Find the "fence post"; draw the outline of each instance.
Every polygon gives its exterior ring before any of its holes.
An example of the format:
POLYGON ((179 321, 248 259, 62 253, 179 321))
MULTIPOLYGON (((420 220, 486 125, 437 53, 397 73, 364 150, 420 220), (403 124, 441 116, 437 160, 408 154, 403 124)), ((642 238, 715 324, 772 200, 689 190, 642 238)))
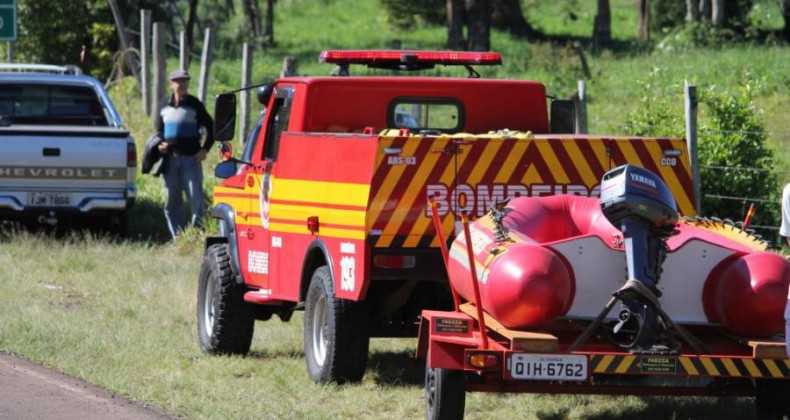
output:
POLYGON ((686 130, 686 137, 690 163, 691 173, 694 190, 695 199, 694 204, 696 213, 701 215, 701 198, 697 144, 697 116, 698 106, 696 86, 689 84, 686 80, 684 90, 686 130))
POLYGON ((184 70, 188 70, 188 54, 186 42, 186 34, 185 30, 181 30, 179 34, 179 69, 184 70))
POLYGON ((207 80, 212 60, 213 50, 213 43, 214 33, 213 28, 207 27, 205 30, 201 59, 201 64, 198 97, 201 101, 205 103, 207 87, 207 80))
POLYGON ((152 116, 159 112, 159 101, 163 99, 165 95, 166 82, 165 70, 166 72, 166 57, 165 42, 166 30, 164 22, 157 22, 153 24, 153 59, 154 63, 153 82, 153 90, 151 100, 152 116))
POLYGON ((142 69, 141 80, 143 109, 146 116, 151 116, 151 105, 150 84, 151 74, 150 65, 151 27, 151 10, 142 8, 140 16, 141 25, 140 32, 141 71, 142 69))
POLYGON ((280 78, 291 77, 297 75, 297 61, 296 57, 290 56, 286 56, 284 59, 280 74, 280 78))
POLYGON ((576 134, 588 134, 588 125, 586 101, 586 84, 584 80, 578 80, 577 110, 576 113, 576 134))
MULTIPOLYGON (((240 144, 243 148, 248 133, 249 127, 250 95, 250 90, 243 90, 241 93, 241 97, 239 139, 240 144)), ((253 52, 251 44, 245 42, 243 45, 242 70, 241 83, 241 87, 246 87, 250 85, 251 71, 251 65, 253 52)))
POLYGON ((116 0, 109 0, 111 9, 120 39, 123 52, 127 64, 135 78, 137 83, 139 88, 141 84, 140 74, 137 66, 137 62, 134 55, 129 54, 130 43, 128 33, 116 0))

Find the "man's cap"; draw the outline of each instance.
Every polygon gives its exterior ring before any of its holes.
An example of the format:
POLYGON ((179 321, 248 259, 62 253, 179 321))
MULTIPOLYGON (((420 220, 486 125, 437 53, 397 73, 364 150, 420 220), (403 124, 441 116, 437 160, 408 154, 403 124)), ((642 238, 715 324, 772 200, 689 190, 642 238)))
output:
POLYGON ((172 72, 171 71, 169 78, 170 81, 181 80, 189 80, 191 77, 187 71, 183 70, 176 70, 172 72))

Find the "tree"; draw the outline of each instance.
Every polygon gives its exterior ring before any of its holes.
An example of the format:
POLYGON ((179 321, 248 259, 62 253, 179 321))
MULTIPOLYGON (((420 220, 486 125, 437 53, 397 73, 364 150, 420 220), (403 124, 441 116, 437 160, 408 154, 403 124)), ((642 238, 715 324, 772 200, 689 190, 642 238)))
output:
POLYGON ((468 28, 468 49, 471 51, 490 51, 490 45, 491 8, 491 0, 466 0, 467 30, 468 28))
POLYGON ((274 6, 275 0, 266 0, 266 10, 264 30, 263 35, 264 41, 267 45, 271 46, 275 46, 274 29, 274 6))
POLYGON ((189 6, 188 18, 187 23, 185 30, 186 34, 186 45, 185 47, 187 52, 186 56, 186 60, 185 67, 188 68, 189 66, 190 55, 189 53, 194 45, 194 28, 197 16, 198 0, 188 0, 189 6))
POLYGON ((786 42, 790 43, 790 0, 780 0, 780 7, 784 20, 784 24, 783 37, 786 42))
POLYGON ((446 0, 447 20, 447 48, 451 50, 464 50, 466 46, 463 34, 463 29, 464 21, 463 17, 464 7, 464 0, 446 0))
POLYGON ((261 17, 259 5, 257 0, 244 0, 244 10, 249 22, 250 27, 254 38, 258 39, 262 36, 263 32, 261 25, 261 17))
POLYGON ((493 26, 506 29, 512 36, 525 39, 538 38, 542 35, 539 31, 535 30, 528 21, 524 17, 520 0, 493 0, 492 22, 493 26))
POLYGON ((611 34, 611 13, 609 0, 597 0, 597 11, 594 22, 594 27, 592 37, 593 51, 599 51, 610 47, 612 39, 611 34))
MULTIPOLYGON (((637 4, 639 17, 638 26, 638 36, 640 40, 645 41, 649 41, 650 37, 650 4, 649 0, 637 0, 637 4)), ((686 0, 689 2, 693 2, 695 0, 686 0)))

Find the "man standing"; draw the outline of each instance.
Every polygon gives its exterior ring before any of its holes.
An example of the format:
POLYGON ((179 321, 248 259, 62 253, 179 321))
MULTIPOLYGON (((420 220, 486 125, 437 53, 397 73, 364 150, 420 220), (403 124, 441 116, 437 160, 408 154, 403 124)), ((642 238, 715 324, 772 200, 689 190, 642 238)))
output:
POLYGON ((201 162, 206 159, 207 153, 213 143, 214 122, 199 99, 188 94, 190 76, 186 70, 176 70, 171 73, 169 78, 172 96, 161 104, 155 123, 157 134, 164 140, 158 147, 159 151, 167 157, 167 167, 164 173, 164 178, 167 195, 164 212, 171 238, 175 238, 186 226, 183 198, 184 191, 189 202, 191 217, 189 221, 191 226, 197 226, 205 212, 202 186, 203 176, 201 162), (206 139, 201 148, 201 142, 200 126, 206 128, 206 139))

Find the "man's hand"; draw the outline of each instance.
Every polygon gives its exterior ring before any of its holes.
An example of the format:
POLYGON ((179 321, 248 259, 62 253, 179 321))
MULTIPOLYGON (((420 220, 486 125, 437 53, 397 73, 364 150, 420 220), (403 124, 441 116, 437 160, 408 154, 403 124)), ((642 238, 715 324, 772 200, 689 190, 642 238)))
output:
POLYGON ((158 148, 159 152, 163 154, 167 154, 168 152, 168 143, 163 141, 164 142, 159 143, 158 148))
POLYGON ((207 152, 206 150, 201 148, 194 156, 194 158, 196 161, 201 162, 205 160, 207 156, 207 152))

